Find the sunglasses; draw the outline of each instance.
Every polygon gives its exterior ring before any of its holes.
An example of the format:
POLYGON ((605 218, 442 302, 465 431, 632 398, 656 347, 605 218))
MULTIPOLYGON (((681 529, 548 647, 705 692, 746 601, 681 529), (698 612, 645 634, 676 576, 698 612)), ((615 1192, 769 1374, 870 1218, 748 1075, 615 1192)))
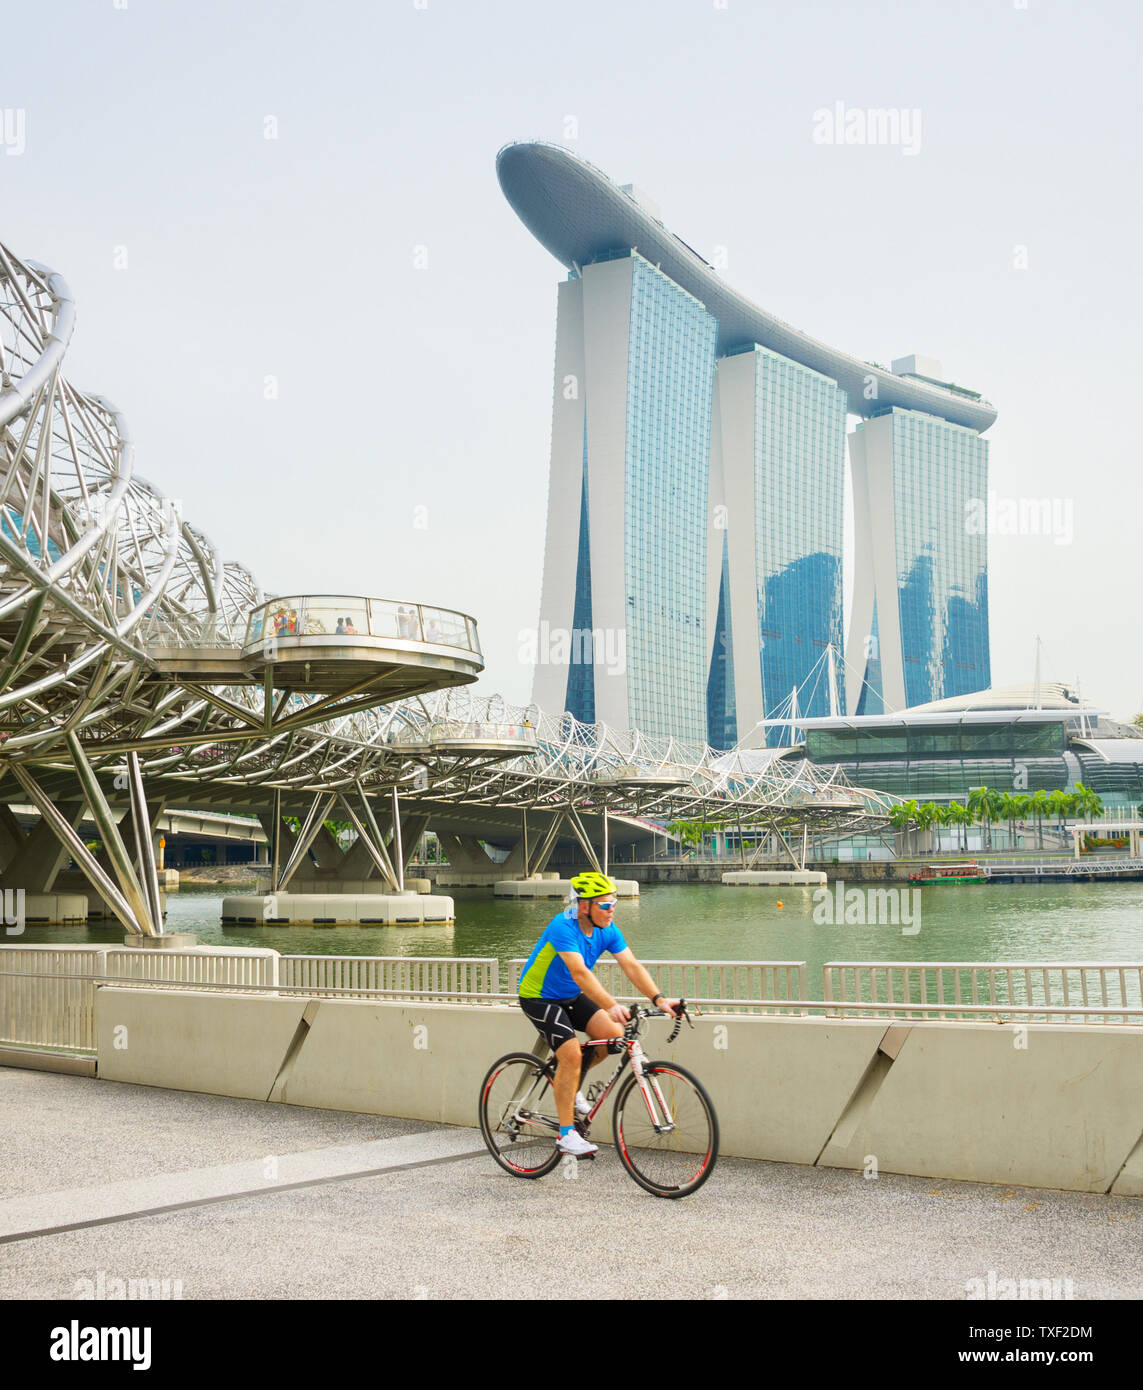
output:
POLYGON ((592 904, 600 910, 607 912, 613 912, 617 905, 614 901, 606 903, 596 902, 592 904))

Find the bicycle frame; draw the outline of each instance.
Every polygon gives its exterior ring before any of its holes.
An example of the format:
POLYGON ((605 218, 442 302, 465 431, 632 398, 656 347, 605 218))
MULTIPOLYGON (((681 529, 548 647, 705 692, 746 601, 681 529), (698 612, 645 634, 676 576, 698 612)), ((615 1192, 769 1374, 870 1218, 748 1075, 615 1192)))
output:
MULTIPOLYGON (((668 1107, 654 1075, 648 1075, 643 1068, 647 1058, 637 1035, 631 1038, 623 1038, 624 1052, 618 1064, 589 1113, 584 1119, 585 1127, 590 1125, 627 1066, 631 1065, 635 1073, 637 1084, 647 1106, 651 1122, 657 1133, 670 1133, 675 1127, 670 1121, 668 1107)), ((589 1040, 583 1046, 606 1046, 619 1040, 613 1039, 589 1040)), ((581 1077, 581 1085, 586 1073, 586 1068, 581 1077)))
MULTIPOLYGON (((578 1122, 584 1130, 588 1129, 628 1065, 632 1066, 653 1126, 657 1133, 666 1134, 675 1130, 668 1107, 654 1075, 647 1075, 644 1069, 645 1054, 637 1034, 631 1037, 585 1040, 583 1047, 604 1047, 621 1043, 623 1051, 615 1070, 607 1081, 588 1115, 580 1118, 578 1122)), ((506 1121, 521 1121, 551 1129, 558 1134, 559 1121, 524 1108, 524 1103, 535 1088, 534 1082, 523 1096, 513 1095, 500 1118, 499 1127, 503 1127, 506 1121)), ((588 1071, 588 1060, 585 1056, 580 1079, 582 1085, 588 1071)))

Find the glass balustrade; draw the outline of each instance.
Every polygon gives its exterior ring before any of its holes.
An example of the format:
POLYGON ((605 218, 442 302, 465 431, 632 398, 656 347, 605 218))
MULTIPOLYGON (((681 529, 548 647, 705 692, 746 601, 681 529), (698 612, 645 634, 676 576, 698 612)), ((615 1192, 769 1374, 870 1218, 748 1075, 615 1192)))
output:
POLYGON ((307 595, 274 598, 251 612, 247 626, 244 649, 263 646, 270 640, 327 638, 352 647, 354 638, 371 638, 389 642, 407 641, 462 650, 481 655, 475 620, 462 613, 410 603, 359 597, 307 595))

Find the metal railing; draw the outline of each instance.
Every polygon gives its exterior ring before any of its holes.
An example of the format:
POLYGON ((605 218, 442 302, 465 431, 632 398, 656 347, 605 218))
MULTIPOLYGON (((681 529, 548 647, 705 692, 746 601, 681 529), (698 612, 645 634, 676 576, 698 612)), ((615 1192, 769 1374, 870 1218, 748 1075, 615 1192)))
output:
POLYGON ((118 981, 171 982, 183 984, 253 986, 265 989, 275 989, 279 983, 279 958, 275 955, 248 955, 205 951, 187 952, 130 948, 106 950, 104 977, 118 981))
POLYGON ((468 958, 374 957, 296 955, 280 957, 279 980, 282 989, 301 990, 316 997, 380 997, 410 1000, 429 998, 439 1002, 469 1002, 502 998, 499 991, 499 961, 495 958, 468 958))
POLYGON ((823 996, 828 1016, 886 1016, 948 1019, 970 1021, 991 1018, 1018 1021, 1125 1023, 1143 1023, 1143 965, 1120 963, 1080 963, 828 962, 823 967, 823 996))
POLYGON ((1143 859, 1132 859, 1127 857, 1099 859, 1089 856, 1078 860, 1074 858, 1058 859, 1051 862, 1012 862, 1006 863, 987 861, 981 864, 981 871, 997 878, 1017 875, 1034 876, 1092 876, 1107 875, 1112 876, 1126 872, 1137 873, 1143 869, 1143 859))
POLYGON ((423 747, 448 742, 489 741, 519 742, 533 747, 537 741, 537 730, 529 724, 481 721, 450 720, 433 720, 427 729, 400 729, 393 732, 387 742, 400 747, 423 747))
POLYGON ((93 977, 103 973, 103 951, 24 948, 5 948, 0 955, 0 1044, 22 1047, 43 1047, 67 1052, 95 1053, 94 1016, 95 991, 93 977))
POLYGON ((160 609, 147 615, 137 629, 137 641, 146 649, 224 649, 239 655, 245 629, 241 623, 234 629, 221 614, 193 615, 167 613, 160 609))
MULTIPOLYGON (((504 993, 496 958, 356 957, 161 951, 120 948, 63 949, 0 946, 0 1045, 95 1053, 95 990, 109 986, 306 997, 503 1005, 515 1001, 524 958, 508 960, 504 993)), ((644 962, 664 992, 717 1013, 920 1020, 1082 1023, 1143 1025, 1143 964, 1068 962, 959 963, 955 962, 827 962, 822 968, 822 998, 809 998, 805 961, 648 961, 644 962)), ((598 962, 596 977, 617 999, 635 999, 616 961, 598 962)))
MULTIPOLYGON (((644 960, 644 964, 665 994, 675 998, 685 998, 699 1007, 717 1008, 723 1012, 746 1012, 764 1014, 805 1014, 806 962, 714 961, 678 961, 644 960)), ((600 960, 593 971, 605 989, 621 1002, 637 999, 617 962, 600 960)), ((508 962, 508 994, 518 994, 520 974, 527 958, 516 958, 508 962)))

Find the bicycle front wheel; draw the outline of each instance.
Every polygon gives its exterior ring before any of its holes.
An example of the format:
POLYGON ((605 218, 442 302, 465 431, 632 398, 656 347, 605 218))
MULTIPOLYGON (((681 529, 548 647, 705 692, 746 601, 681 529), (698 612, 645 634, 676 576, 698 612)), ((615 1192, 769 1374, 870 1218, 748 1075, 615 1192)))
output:
POLYGON ((717 1159, 719 1138, 717 1117, 709 1097, 701 1083, 690 1072, 673 1062, 645 1062, 642 1086, 634 1071, 627 1077, 616 1100, 613 1113, 613 1130, 617 1153, 633 1179, 648 1192, 667 1198, 679 1198, 697 1190, 708 1179, 717 1159))
POLYGON ((560 1133, 550 1068, 538 1061, 534 1054, 516 1053, 504 1056, 492 1065, 481 1086, 479 1112, 481 1132, 492 1155, 507 1172, 519 1177, 538 1178, 552 1171, 557 1165, 561 1156, 555 1145, 560 1133))

